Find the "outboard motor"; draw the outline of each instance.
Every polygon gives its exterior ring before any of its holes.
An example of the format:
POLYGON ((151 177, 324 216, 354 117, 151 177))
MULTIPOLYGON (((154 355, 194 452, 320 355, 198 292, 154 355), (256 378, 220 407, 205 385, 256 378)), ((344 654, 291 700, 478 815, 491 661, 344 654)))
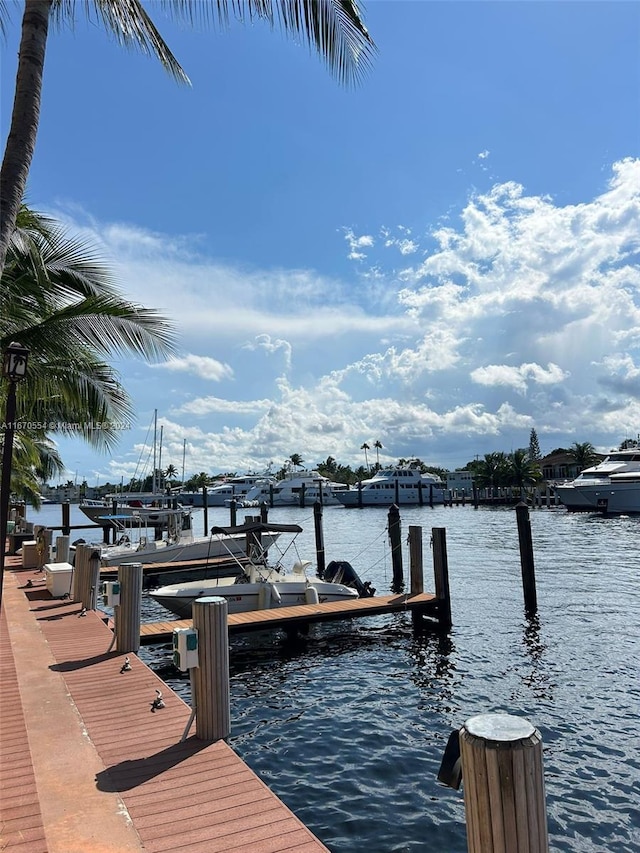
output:
POLYGON ((376 591, 369 582, 363 582, 358 575, 354 568, 346 561, 331 561, 326 567, 323 575, 322 580, 335 583, 341 583, 356 590, 361 598, 374 596, 376 591))

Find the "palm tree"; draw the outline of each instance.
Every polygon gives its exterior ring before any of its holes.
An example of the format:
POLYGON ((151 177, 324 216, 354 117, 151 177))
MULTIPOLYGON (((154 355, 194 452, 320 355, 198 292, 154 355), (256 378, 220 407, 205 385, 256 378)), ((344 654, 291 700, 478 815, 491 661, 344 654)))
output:
MULTIPOLYGON (((107 30, 121 44, 155 56, 178 82, 189 83, 188 77, 172 53, 139 0, 96 0, 82 4, 67 0, 25 0, 12 117, 0 174, 0 276, 3 269, 10 239, 25 191, 38 129, 45 57, 50 19, 55 18, 58 23, 73 24, 77 7, 84 6, 89 18, 93 11, 107 30)), ((245 0, 232 3, 233 14, 239 20, 260 18, 279 25, 286 33, 303 39, 323 57, 332 73, 343 83, 355 82, 367 67, 376 48, 365 27, 355 0, 317 0, 311 4, 306 0, 245 0)), ((191 24, 195 18, 206 24, 212 21, 224 26, 228 23, 229 0, 171 0, 167 5, 174 16, 191 24)), ((7 4, 0 2, 0 16, 4 19, 7 14, 7 4)))
POLYGON ((527 450, 523 449, 519 449, 510 454, 509 461, 509 465, 511 484, 518 487, 522 493, 526 486, 533 485, 541 478, 541 474, 537 460, 531 458, 527 450))
POLYGON ((383 446, 379 440, 376 440, 373 445, 373 446, 376 450, 376 470, 380 470, 379 455, 379 450, 383 448, 383 446))
POLYGON ((304 461, 301 456, 297 453, 290 454, 289 460, 294 468, 298 468, 301 467, 304 461))
POLYGON ((164 476, 170 483, 176 479, 178 473, 177 469, 173 464, 169 464, 164 472, 164 476))
POLYGON ((568 453, 575 462, 577 467, 577 473, 594 464, 598 459, 598 455, 592 443, 588 442, 581 443, 575 442, 569 449, 568 453))
POLYGON ((369 467, 367 452, 370 448, 370 446, 365 442, 361 445, 360 449, 364 450, 365 459, 365 463, 366 467, 370 474, 370 465, 369 467))
POLYGON ((130 353, 149 360, 165 357, 174 351, 172 328, 169 322, 155 312, 124 300, 118 292, 106 267, 94 257, 90 247, 70 237, 52 221, 22 206, 10 243, 0 291, 0 348, 4 349, 14 339, 30 349, 29 378, 20 388, 18 418, 42 426, 33 433, 41 438, 52 433, 79 435, 98 448, 107 449, 114 445, 121 430, 127 427, 132 417, 132 404, 115 370, 105 359, 112 354, 130 353))

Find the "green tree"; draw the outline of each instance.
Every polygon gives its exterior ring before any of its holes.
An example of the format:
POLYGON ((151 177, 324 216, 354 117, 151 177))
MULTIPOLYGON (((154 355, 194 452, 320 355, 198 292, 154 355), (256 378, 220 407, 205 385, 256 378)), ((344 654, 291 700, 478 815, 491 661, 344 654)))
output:
POLYGON ((533 427, 530 432, 529 447, 528 455, 530 460, 539 460, 541 457, 541 453, 538 439, 536 430, 533 427))
POLYGON ((376 440, 373 445, 376 451, 376 471, 380 470, 379 453, 380 449, 384 448, 383 447, 382 443, 378 440, 376 440))
POLYGON ((304 461, 300 454, 296 453, 290 454, 289 460, 292 466, 297 469, 301 467, 304 461))
POLYGON ((541 473, 538 465, 537 460, 530 458, 528 451, 524 449, 518 449, 509 455, 509 469, 510 481, 509 485, 513 485, 518 487, 522 490, 529 486, 534 485, 541 477, 541 473))
POLYGON ((12 234, 0 291, 0 346, 3 350, 14 339, 29 349, 28 380, 21 384, 18 397, 18 419, 43 425, 38 437, 58 433, 82 437, 96 448, 105 450, 114 446, 123 427, 131 421, 133 413, 132 403, 115 369, 105 360, 112 355, 130 354, 149 360, 164 358, 174 351, 174 333, 170 322, 151 310, 127 301, 120 295, 108 270, 87 244, 71 238, 51 220, 23 206, 18 217, 18 225, 12 234))
POLYGON ((176 467, 172 464, 167 466, 164 472, 164 476, 168 481, 173 482, 176 478, 178 472, 176 467))
POLYGON ((568 453, 576 464, 579 473, 586 468, 596 463, 599 457, 592 443, 588 442, 578 443, 580 442, 574 442, 569 449, 568 453))
POLYGON ((476 474, 476 483, 481 488, 492 488, 508 484, 509 476, 509 460, 504 452, 493 452, 485 455, 483 459, 478 461, 474 466, 476 474))
POLYGON ((365 465, 368 471, 370 472, 370 465, 369 467, 367 452, 370 448, 370 446, 365 442, 361 445, 360 449, 364 450, 365 460, 365 465))
MULTIPOLYGON (((89 18, 96 17, 121 45, 155 56, 166 70, 180 83, 189 83, 188 78, 139 0, 97 0, 79 4, 71 0, 28 0, 24 5, 12 117, 0 174, 0 275, 3 269, 10 239, 24 194, 37 136, 47 41, 51 19, 60 24, 73 25, 76 9, 84 8, 89 18)), ((231 4, 234 17, 239 20, 260 18, 277 25, 287 34, 303 40, 323 57, 332 73, 345 83, 355 82, 371 60, 375 47, 364 25, 355 0, 265 0, 236 0, 231 4)), ((190 24, 196 19, 199 23, 224 25, 228 23, 229 0, 170 0, 163 5, 177 18, 190 24)), ((8 5, 0 1, 1 22, 4 26, 8 5)))

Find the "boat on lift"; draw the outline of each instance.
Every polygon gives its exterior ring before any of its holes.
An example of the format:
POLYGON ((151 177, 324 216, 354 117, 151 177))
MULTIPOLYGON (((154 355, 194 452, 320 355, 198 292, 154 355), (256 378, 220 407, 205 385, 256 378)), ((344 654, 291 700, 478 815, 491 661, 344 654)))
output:
MULTIPOLYGON (((179 618, 191 618, 193 602, 202 597, 217 596, 226 598, 229 614, 246 612, 261 609, 287 607, 305 604, 351 600, 374 593, 369 585, 360 581, 353 569, 347 577, 343 563, 326 579, 309 574, 310 561, 297 559, 290 571, 286 570, 280 561, 272 566, 267 565, 263 549, 257 544, 248 563, 238 565, 238 572, 235 578, 220 577, 167 585, 149 593, 150 597, 179 618), (342 580, 330 580, 332 576, 342 580)), ((253 528, 254 533, 263 541, 265 531, 273 525, 261 522, 256 522, 250 525, 243 525, 244 529, 253 528)), ((223 536, 233 536, 238 527, 212 529, 223 536)), ((296 525, 277 525, 291 532, 300 533, 303 529, 296 525)), ((293 545, 292 541, 286 550, 293 545)))

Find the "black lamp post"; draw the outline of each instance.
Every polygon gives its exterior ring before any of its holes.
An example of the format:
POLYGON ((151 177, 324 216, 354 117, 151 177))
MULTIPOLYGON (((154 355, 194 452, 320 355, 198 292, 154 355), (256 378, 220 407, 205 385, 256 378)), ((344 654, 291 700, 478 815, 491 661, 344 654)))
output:
POLYGON ((26 377, 29 350, 13 341, 5 350, 3 362, 3 377, 8 380, 8 387, 5 411, 4 438, 2 457, 2 468, 0 480, 0 605, 1 607, 6 550, 6 542, 11 484, 11 477, 13 442, 15 430, 16 404, 16 384, 26 377))

